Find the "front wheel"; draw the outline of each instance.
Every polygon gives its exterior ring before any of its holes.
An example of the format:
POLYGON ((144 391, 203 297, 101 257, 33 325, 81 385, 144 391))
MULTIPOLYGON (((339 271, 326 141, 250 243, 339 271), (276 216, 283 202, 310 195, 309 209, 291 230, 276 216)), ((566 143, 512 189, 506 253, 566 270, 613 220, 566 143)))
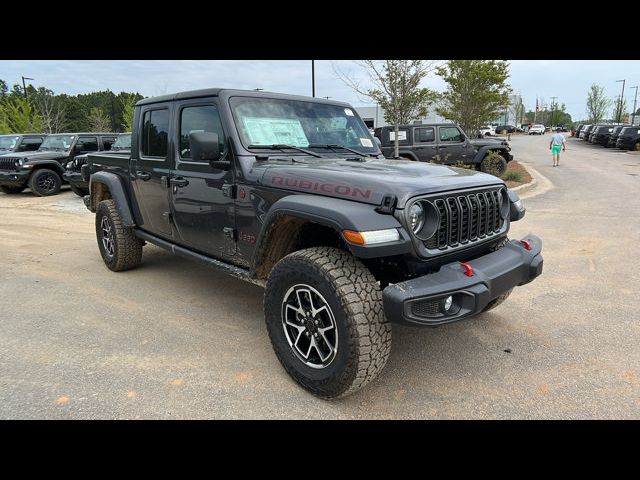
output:
POLYGON ((96 210, 95 224, 97 240, 101 255, 106 266, 113 271, 121 271, 131 269, 137 267, 141 263, 142 253, 143 241, 136 237, 132 228, 122 225, 122 221, 113 199, 100 201, 96 210))
POLYGON ((15 186, 17 187, 9 186, 0 186, 0 190, 6 194, 13 194, 20 193, 27 187, 21 186, 15 186))
POLYGON ((480 171, 499 177, 501 177, 505 173, 507 166, 507 161, 503 156, 496 152, 489 152, 483 159, 480 164, 480 171))
POLYGON ((34 194, 38 196, 49 196, 59 193, 62 183, 60 176, 55 171, 47 169, 39 169, 32 174, 29 180, 29 187, 34 194))
POLYGON ((316 247, 295 252, 281 259, 270 273, 265 290, 264 303, 266 324, 275 353, 285 369, 296 382, 315 395, 327 399, 342 397, 357 391, 375 378, 385 366, 391 350, 391 326, 385 318, 382 306, 382 293, 376 280, 367 268, 358 260, 345 251, 327 247, 316 247))

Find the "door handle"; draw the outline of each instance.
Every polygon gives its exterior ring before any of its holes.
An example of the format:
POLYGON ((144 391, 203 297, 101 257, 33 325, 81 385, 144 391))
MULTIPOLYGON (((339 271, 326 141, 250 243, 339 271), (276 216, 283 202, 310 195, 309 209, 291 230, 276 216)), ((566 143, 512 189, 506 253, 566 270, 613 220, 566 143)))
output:
POLYGON ((182 177, 177 177, 173 178, 170 178, 169 181, 170 184, 179 187, 184 187, 188 185, 189 181, 186 179, 182 177))
POLYGON ((436 148, 440 149, 444 149, 448 147, 444 146, 439 146, 436 148))
POLYGON ((141 179, 144 181, 146 181, 150 179, 151 178, 151 174, 147 172, 140 171, 136 171, 136 177, 141 179))

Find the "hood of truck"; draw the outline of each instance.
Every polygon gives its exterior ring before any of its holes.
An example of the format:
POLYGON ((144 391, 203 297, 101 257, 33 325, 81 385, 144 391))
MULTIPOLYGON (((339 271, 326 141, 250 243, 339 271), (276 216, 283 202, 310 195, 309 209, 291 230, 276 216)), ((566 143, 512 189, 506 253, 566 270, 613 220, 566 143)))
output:
POLYGON ((28 152, 22 152, 12 153, 10 156, 13 158, 21 158, 31 160, 56 160, 67 159, 70 154, 68 151, 30 151, 28 152))
POLYGON ((494 139, 486 137, 482 139, 470 139, 469 141, 474 147, 479 148, 485 146, 495 146, 499 145, 508 146, 508 142, 504 140, 500 139, 494 139))
POLYGON ((385 195, 394 195, 397 199, 397 207, 402 209, 410 198, 419 195, 493 185, 504 184, 499 178, 472 170, 405 160, 388 160, 369 158, 358 161, 336 158, 316 158, 297 157, 293 160, 289 159, 258 161, 253 166, 252 173, 258 177, 261 184, 271 187, 308 194, 313 194, 341 198, 364 203, 379 205, 385 195))

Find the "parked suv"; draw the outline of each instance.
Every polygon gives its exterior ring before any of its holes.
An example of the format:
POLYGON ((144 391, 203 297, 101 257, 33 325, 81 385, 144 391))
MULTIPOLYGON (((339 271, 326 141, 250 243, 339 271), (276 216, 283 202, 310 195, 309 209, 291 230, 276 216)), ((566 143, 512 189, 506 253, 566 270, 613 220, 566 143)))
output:
POLYGON ((498 133, 512 133, 516 132, 516 127, 513 125, 500 125, 495 127, 495 131, 498 133))
POLYGON ((533 124, 529 129, 528 134, 531 135, 543 135, 545 132, 545 126, 541 124, 533 124))
POLYGON ((613 131, 609 137, 607 143, 606 147, 611 148, 616 146, 616 143, 619 135, 623 128, 633 126, 631 125, 618 125, 614 127, 613 131))
POLYGON ((619 135, 616 141, 616 147, 622 149, 640 151, 640 126, 631 126, 629 127, 625 127, 621 130, 619 135))
POLYGON ((12 152, 18 152, 33 151, 38 149, 46 136, 45 134, 10 134, 6 135, 0 135, 0 155, 6 154, 12 152))
POLYGON ((610 136, 613 132, 615 127, 614 125, 598 125, 592 132, 590 136, 590 143, 606 146, 608 142, 610 136))
POLYGON ((580 134, 580 138, 582 138, 586 141, 588 141, 590 133, 597 125, 591 124, 584 126, 584 128, 580 134))
MULTIPOLYGON (((493 171, 501 176, 506 169, 507 163, 513 159, 508 142, 501 139, 469 139, 460 126, 453 123, 437 124, 408 125, 399 127, 399 157, 416 161, 441 163, 447 165, 455 165, 459 162, 474 166, 477 170, 486 171, 493 171), (491 152, 495 152, 502 156, 498 164, 487 155, 491 152)), ((394 144, 395 134, 393 126, 375 128, 375 136, 381 141, 381 149, 386 158, 391 158, 394 154, 394 144)))
POLYGON ((6 193, 18 193, 24 190, 28 186, 35 195, 44 196, 57 194, 60 190, 63 180, 64 167, 68 161, 78 155, 85 153, 105 150, 105 146, 110 146, 115 140, 117 134, 111 133, 66 133, 48 135, 36 151, 13 153, 0 156, 0 189, 6 193))
MULTIPOLYGON (((106 267, 116 272, 140 266, 144 243, 151 243, 183 257, 198 260, 240 278, 265 287, 263 301, 267 331, 278 359, 294 380, 314 394, 327 399, 350 395, 374 379, 385 366, 391 350, 392 322, 432 327, 488 311, 503 302, 514 288, 532 281, 542 273, 542 241, 532 233, 519 240, 508 240, 510 222, 522 219, 525 210, 517 195, 498 177, 466 169, 405 160, 386 160, 358 113, 347 103, 314 98, 253 91, 206 89, 141 100, 135 106, 130 159, 110 152, 89 155, 90 194, 83 199, 95 216, 97 246, 106 267)), ((142 277, 127 277, 126 282, 144 282, 142 277)), ((129 296, 140 295, 140 289, 130 288, 129 296)), ((173 288, 167 284, 167 299, 173 288)))
MULTIPOLYGON (((89 177, 85 179, 82 170, 86 163, 88 154, 77 155, 77 156, 66 164, 66 169, 63 175, 64 180, 69 183, 71 190, 77 195, 82 197, 89 194, 89 177)), ((130 153, 131 141, 131 133, 118 134, 114 143, 104 142, 105 151, 121 155, 128 157, 130 153)))

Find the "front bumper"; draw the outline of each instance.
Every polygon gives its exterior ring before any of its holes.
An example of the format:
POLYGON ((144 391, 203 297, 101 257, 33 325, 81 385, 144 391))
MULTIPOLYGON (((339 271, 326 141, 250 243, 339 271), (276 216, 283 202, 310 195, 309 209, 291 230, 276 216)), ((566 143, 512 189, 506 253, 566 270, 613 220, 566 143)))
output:
POLYGON ((63 172, 63 177, 65 181, 72 185, 85 190, 89 190, 89 184, 83 178, 81 172, 67 171, 63 172))
POLYGON ((2 170, 0 173, 0 185, 5 186, 23 186, 27 184, 30 172, 30 170, 24 171, 12 171, 2 170))
POLYGON ((392 322, 424 326, 435 326, 460 320, 481 312, 490 301, 513 288, 530 282, 542 273, 543 259, 541 254, 542 242, 540 238, 534 235, 528 235, 523 239, 531 248, 527 250, 523 241, 512 240, 499 250, 467 262, 472 269, 472 275, 468 276, 460 262, 454 262, 444 265, 438 272, 409 280, 386 287, 383 292, 383 304, 386 317, 392 322), (452 305, 446 313, 442 307, 447 297, 452 297, 452 305))

